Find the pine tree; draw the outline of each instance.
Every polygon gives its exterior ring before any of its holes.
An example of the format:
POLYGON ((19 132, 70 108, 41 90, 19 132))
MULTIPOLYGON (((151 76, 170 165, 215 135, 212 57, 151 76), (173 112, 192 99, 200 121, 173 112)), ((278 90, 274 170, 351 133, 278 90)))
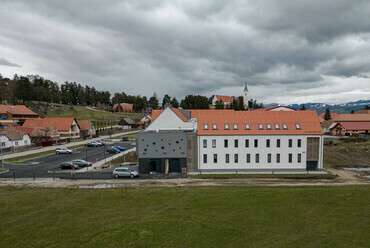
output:
POLYGON ((327 108, 325 112, 324 119, 326 120, 330 120, 331 118, 331 116, 329 108, 327 108))

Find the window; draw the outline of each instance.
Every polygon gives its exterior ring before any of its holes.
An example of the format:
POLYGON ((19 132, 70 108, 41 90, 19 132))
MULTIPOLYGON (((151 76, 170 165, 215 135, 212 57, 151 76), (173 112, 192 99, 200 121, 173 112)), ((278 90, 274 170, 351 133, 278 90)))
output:
POLYGON ((246 130, 250 130, 250 125, 248 124, 246 124, 245 127, 246 130))
POLYGON ((266 154, 268 155, 267 158, 267 162, 270 163, 271 163, 271 154, 266 154))
POLYGON ((207 148, 207 140, 205 138, 203 141, 203 148, 207 148))
POLYGON ((225 139, 224 142, 224 147, 227 148, 228 146, 228 139, 225 139))
POLYGON ((245 147, 248 148, 249 146, 249 139, 246 139, 245 142, 245 147))
POLYGON ((300 124, 295 124, 296 128, 297 129, 301 129, 300 124))
POLYGON ((16 141, 15 144, 15 146, 18 146, 18 141, 16 141))
POLYGON ((235 139, 234 142, 234 147, 237 148, 238 146, 238 139, 235 139))
POLYGON ((246 157, 246 162, 249 163, 250 163, 250 154, 247 154, 246 157))
POLYGON ((207 154, 203 154, 203 163, 207 163, 207 154))
POLYGON ((276 147, 277 146, 279 149, 280 145, 280 139, 277 139, 276 147))
POLYGON ((217 124, 213 124, 212 127, 213 130, 217 130, 217 124))
POLYGON ((229 130, 229 124, 225 124, 224 126, 225 130, 229 130))
POLYGON ((297 147, 301 147, 301 139, 298 139, 297 145, 299 146, 297 147))
POLYGON ((297 156, 297 162, 300 163, 301 163, 301 156, 300 152, 297 156))
POLYGON ((292 163, 292 154, 290 152, 289 157, 289 163, 292 163))
POLYGON ((216 148, 216 139, 212 139, 212 148, 216 148))
POLYGON ((292 139, 289 139, 289 143, 288 146, 291 147, 292 147, 292 139))
POLYGON ((217 163, 217 154, 214 154, 213 157, 213 162, 216 163, 217 163))
POLYGON ((275 124, 275 129, 278 130, 280 129, 279 124, 275 124))
POLYGON ((276 154, 276 163, 280 163, 280 154, 276 154))
POLYGON ((267 124, 267 129, 269 130, 273 129, 271 127, 271 124, 267 124))
POLYGON ((26 139, 24 142, 27 146, 28 142, 26 139))
POLYGON ((259 154, 255 154, 255 162, 258 163, 259 163, 259 154))
POLYGON ((260 130, 263 130, 263 124, 260 124, 258 125, 260 130))
POLYGON ((258 140, 256 138, 254 141, 254 147, 257 148, 258 146, 258 140))
POLYGON ((234 163, 238 163, 238 154, 234 154, 234 163))
POLYGON ((238 130, 238 125, 237 124, 233 124, 233 128, 234 130, 238 130))
POLYGON ((270 146, 270 139, 267 139, 266 142, 266 147, 269 148, 270 146))
POLYGON ((5 142, 1 142, 1 146, 5 147, 5 142))
POLYGON ((283 129, 287 130, 288 128, 287 129, 287 124, 283 124, 283 129))
POLYGON ((226 154, 225 159, 226 161, 224 162, 229 163, 229 154, 226 154))
POLYGON ((204 124, 204 130, 208 130, 209 128, 208 129, 208 124, 204 124))

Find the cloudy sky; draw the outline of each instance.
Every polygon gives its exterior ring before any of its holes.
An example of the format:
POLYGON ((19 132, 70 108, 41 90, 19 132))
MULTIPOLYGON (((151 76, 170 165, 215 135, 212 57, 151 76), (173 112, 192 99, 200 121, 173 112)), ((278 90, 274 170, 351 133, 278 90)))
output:
POLYGON ((208 96, 216 94, 241 95, 245 80, 248 84, 250 97, 266 104, 273 102, 285 104, 294 103, 317 102, 337 103, 370 98, 370 1, 350 1, 346 0, 270 1, 229 1, 187 0, 179 1, 129 0, 125 1, 105 0, 73 0, 69 1, 33 0, 0 0, 0 74, 11 78, 14 74, 27 75, 39 75, 57 82, 72 81, 93 86, 100 90, 150 96, 155 92, 161 97, 167 93, 180 99, 189 94, 200 94, 208 96))

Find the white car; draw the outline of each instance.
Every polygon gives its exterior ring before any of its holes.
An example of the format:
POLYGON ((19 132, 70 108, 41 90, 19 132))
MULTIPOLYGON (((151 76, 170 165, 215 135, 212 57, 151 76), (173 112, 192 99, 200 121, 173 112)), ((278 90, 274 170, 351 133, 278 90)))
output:
POLYGON ((73 151, 67 148, 63 148, 64 147, 60 148, 56 148, 56 154, 72 154, 73 152, 73 151))

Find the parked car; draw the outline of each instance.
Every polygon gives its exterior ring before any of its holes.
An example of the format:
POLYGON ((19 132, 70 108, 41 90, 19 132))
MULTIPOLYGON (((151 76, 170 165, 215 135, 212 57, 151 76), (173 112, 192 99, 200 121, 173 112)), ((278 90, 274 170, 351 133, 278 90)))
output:
POLYGON ((74 160, 70 161, 75 165, 78 165, 80 167, 88 167, 92 166, 92 163, 90 162, 84 161, 86 160, 79 159, 78 160, 74 160))
POLYGON ((122 139, 122 141, 128 141, 128 137, 127 136, 123 136, 122 139))
POLYGON ((107 152, 111 154, 112 153, 119 153, 120 151, 114 147, 109 147, 108 149, 107 147, 107 152))
POLYGON ((99 144, 99 146, 104 146, 105 144, 105 142, 101 141, 97 141, 95 142, 99 144))
POLYGON ((73 152, 73 151, 67 148, 61 147, 63 148, 56 148, 56 154, 72 154, 73 152))
POLYGON ((123 147, 119 146, 115 146, 113 147, 120 151, 124 151, 127 150, 123 147))
POLYGON ((93 141, 94 142, 90 142, 84 145, 87 147, 97 147, 101 145, 97 142, 93 141))
POLYGON ((138 175, 139 175, 137 171, 130 169, 126 167, 117 167, 119 168, 115 168, 112 173, 115 178, 122 177, 129 177, 133 178, 134 177, 138 177, 138 175))
POLYGON ((59 164, 58 168, 61 169, 73 169, 73 166, 75 170, 79 169, 79 166, 75 164, 74 164, 71 162, 63 162, 59 164))

